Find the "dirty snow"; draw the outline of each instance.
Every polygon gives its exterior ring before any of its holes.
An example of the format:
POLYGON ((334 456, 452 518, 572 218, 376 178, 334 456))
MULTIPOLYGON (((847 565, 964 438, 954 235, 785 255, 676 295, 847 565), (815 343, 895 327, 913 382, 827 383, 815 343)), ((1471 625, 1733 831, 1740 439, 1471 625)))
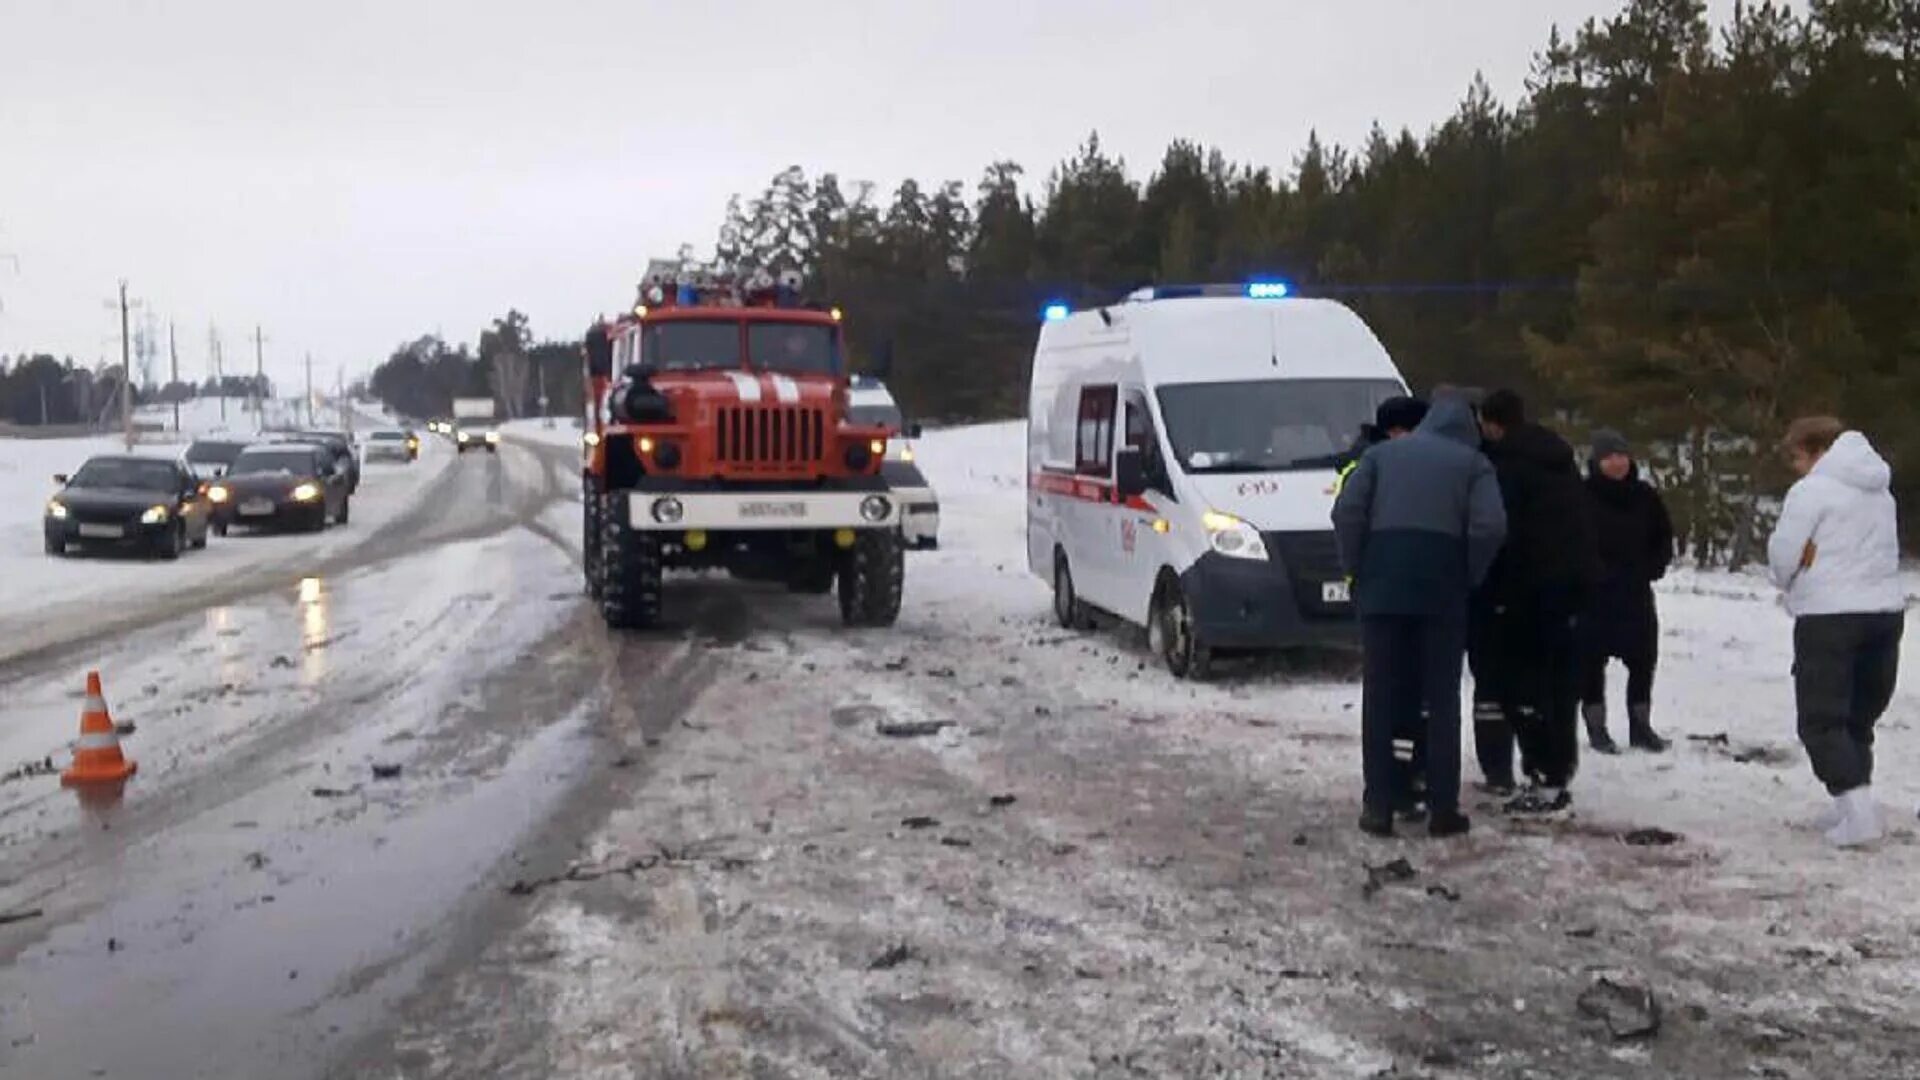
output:
POLYGON ((1063 632, 1050 625, 1046 589, 1025 570, 1019 424, 933 433, 921 458, 943 501, 943 550, 909 558, 907 611, 892 632, 842 632, 827 605, 740 587, 754 630, 735 644, 705 643, 721 674, 673 731, 626 746, 641 762, 622 805, 576 857, 579 868, 645 864, 644 869, 555 884, 530 901, 526 924, 417 1006, 396 1038, 396 1078, 493 1074, 887 1076, 1915 1076, 1920 853, 1912 817, 1920 755, 1911 678, 1883 727, 1880 792, 1894 829, 1877 851, 1837 853, 1801 823, 1824 801, 1793 738, 1786 621, 1758 580, 1687 572, 1662 586, 1666 652, 1656 704, 1673 752, 1584 761, 1573 819, 1529 825, 1474 804, 1475 834, 1461 842, 1369 841, 1358 835, 1358 696, 1351 657, 1291 657, 1241 664, 1204 686, 1171 682, 1130 631, 1063 632), (1617 1041, 1577 1003, 1602 978, 1652 990, 1664 1025, 1651 1041, 1617 1041), (877 733, 882 718, 952 721, 932 737, 896 740, 877 733), (1648 826, 1680 834, 1672 846, 1631 846, 1623 837, 1648 826), (531 1013, 503 1029, 496 1006, 506 992, 531 1013), (1405 858, 1405 881, 1379 868, 1405 858))

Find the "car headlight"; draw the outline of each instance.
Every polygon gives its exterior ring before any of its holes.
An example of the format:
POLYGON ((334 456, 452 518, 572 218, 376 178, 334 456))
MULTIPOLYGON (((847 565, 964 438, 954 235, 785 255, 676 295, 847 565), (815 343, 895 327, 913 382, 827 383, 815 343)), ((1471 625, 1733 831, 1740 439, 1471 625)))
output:
POLYGON ((168 507, 161 505, 155 505, 146 510, 140 517, 140 523, 147 525, 160 524, 166 522, 170 515, 168 507))
POLYGON ((900 461, 911 463, 915 460, 915 455, 911 447, 902 447, 900 454, 900 461))
POLYGON ((47 516, 57 520, 66 520, 69 515, 69 509, 62 503, 58 499, 48 501, 46 508, 47 516))
POLYGON ((878 495, 870 495, 863 499, 860 505, 860 511, 863 518, 869 522, 878 523, 887 519, 892 512, 892 504, 886 497, 878 495))
POLYGON ((490 431, 485 434, 485 441, 491 444, 497 444, 500 439, 499 433, 490 431))
POLYGON ((651 508, 651 513, 656 522, 663 524, 673 524, 679 522, 684 516, 684 507, 680 500, 670 496, 655 499, 651 508))
POLYGON ((229 489, 221 485, 213 485, 208 488, 207 494, 209 501, 215 504, 225 504, 230 497, 229 489))
POLYGON ((1226 557, 1265 561, 1269 556, 1263 540, 1257 530, 1234 515, 1208 510, 1202 517, 1202 525, 1208 534, 1211 549, 1226 557))
POLYGON ((304 502, 309 502, 318 498, 322 492, 319 486, 311 482, 303 482, 292 489, 291 496, 295 501, 304 502))

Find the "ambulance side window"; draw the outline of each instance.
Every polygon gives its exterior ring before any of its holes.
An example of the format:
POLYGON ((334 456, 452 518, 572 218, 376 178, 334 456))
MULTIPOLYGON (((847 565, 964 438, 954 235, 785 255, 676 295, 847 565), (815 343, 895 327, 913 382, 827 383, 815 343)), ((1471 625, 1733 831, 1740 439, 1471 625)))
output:
POLYGON ((1124 446, 1141 451, 1143 468, 1149 485, 1155 489, 1171 496, 1171 486, 1154 428, 1154 423, 1144 395, 1138 391, 1129 390, 1127 394, 1124 427, 1124 446))
POLYGON ((1085 475, 1111 476, 1114 427, 1118 390, 1113 386, 1089 386, 1082 389, 1079 403, 1077 429, 1076 470, 1085 475))

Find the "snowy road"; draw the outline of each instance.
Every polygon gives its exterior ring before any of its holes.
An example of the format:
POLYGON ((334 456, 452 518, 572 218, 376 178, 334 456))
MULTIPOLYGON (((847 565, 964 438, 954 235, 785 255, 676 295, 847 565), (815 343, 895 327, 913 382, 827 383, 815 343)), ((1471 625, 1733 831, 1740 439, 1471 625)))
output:
POLYGON ((141 771, 116 807, 85 807, 42 776, 0 783, 0 913, 41 908, 43 915, 0 928, 0 1074, 37 1077, 1266 1076, 1916 1076, 1920 852, 1909 816, 1920 763, 1914 694, 1901 692, 1882 743, 1889 803, 1905 803, 1893 838, 1870 856, 1835 854, 1798 822, 1818 807, 1788 715, 1785 622, 1750 581, 1690 576, 1666 589, 1667 657, 1658 703, 1677 752, 1586 763, 1573 821, 1524 827, 1481 809, 1466 842, 1363 842, 1355 830, 1357 694, 1337 656, 1248 665, 1202 687, 1172 684, 1127 634, 1057 632, 1022 558, 1019 428, 1002 426, 934 434, 921 457, 943 500, 943 549, 909 561, 907 609, 895 631, 842 631, 830 602, 716 580, 675 581, 668 632, 609 637, 578 594, 570 431, 527 431, 498 458, 441 462, 442 479, 304 577, 263 566, 86 650, 41 650, 6 681, 0 766, 38 759, 72 738, 81 670, 99 665, 141 771), (1657 1038, 1617 1042, 1576 1003, 1602 974, 1651 988, 1663 1007, 1657 1038), (880 721, 945 721, 928 737, 887 738, 880 721), (1626 842, 1649 825, 1679 834, 1671 845, 1626 842), (1402 857, 1413 877, 1368 872, 1402 857))

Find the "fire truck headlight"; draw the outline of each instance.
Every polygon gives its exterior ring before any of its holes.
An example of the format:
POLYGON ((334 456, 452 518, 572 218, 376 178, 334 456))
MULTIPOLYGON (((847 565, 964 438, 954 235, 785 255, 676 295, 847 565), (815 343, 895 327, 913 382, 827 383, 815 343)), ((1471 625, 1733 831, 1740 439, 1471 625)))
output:
POLYGON ((680 500, 670 496, 655 499, 651 507, 651 513, 655 521, 662 524, 673 524, 682 520, 684 516, 684 507, 680 500))
POLYGON ((885 521, 890 515, 892 511, 892 504, 886 497, 878 495, 869 495, 861 502, 860 509, 863 518, 872 523, 879 523, 885 521))

